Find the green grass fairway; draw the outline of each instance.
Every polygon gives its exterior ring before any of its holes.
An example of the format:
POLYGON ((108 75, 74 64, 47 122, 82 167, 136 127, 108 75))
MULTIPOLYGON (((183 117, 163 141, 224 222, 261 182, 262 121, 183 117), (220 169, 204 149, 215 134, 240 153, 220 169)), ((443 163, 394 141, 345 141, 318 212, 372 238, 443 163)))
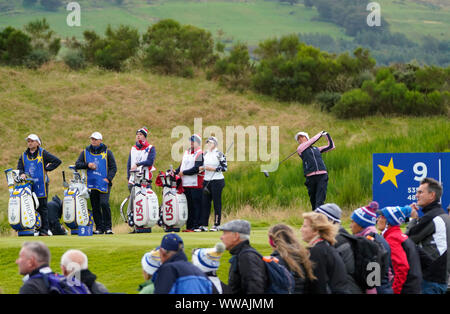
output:
MULTIPOLYGON (((67 249, 79 249, 87 254, 89 261, 89 269, 97 275, 98 281, 104 284, 110 292, 131 293, 137 293, 138 285, 144 281, 142 276, 141 259, 144 253, 151 250, 159 245, 163 234, 160 228, 155 228, 156 233, 148 234, 129 234, 101 235, 89 237, 69 236, 37 237, 0 237, 0 288, 6 294, 17 294, 22 284, 22 277, 18 272, 18 267, 15 263, 23 241, 43 241, 48 245, 52 256, 51 261, 51 267, 55 272, 60 272, 60 258, 67 249)), ((185 251, 189 259, 193 248, 213 247, 220 239, 222 232, 206 232, 202 233, 179 233, 185 244, 185 251)), ((271 251, 267 239, 267 228, 255 228, 251 235, 251 244, 264 255, 269 255, 271 251)), ((226 251, 222 257, 218 274, 222 281, 227 282, 230 254, 226 251)))

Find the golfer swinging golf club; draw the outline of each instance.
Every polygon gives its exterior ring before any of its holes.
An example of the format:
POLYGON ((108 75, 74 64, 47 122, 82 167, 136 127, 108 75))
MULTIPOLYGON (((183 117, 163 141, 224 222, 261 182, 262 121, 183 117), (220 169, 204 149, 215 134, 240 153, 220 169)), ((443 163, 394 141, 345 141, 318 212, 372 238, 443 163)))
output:
POLYGON ((330 135, 327 132, 323 131, 310 138, 306 132, 298 132, 295 136, 295 140, 300 144, 297 149, 297 153, 298 153, 303 162, 303 169, 306 180, 305 182, 313 211, 325 202, 327 189, 328 177, 327 169, 322 158, 322 154, 333 150, 335 147, 334 143, 330 135), (313 146, 322 136, 326 136, 329 145, 319 147, 313 146))

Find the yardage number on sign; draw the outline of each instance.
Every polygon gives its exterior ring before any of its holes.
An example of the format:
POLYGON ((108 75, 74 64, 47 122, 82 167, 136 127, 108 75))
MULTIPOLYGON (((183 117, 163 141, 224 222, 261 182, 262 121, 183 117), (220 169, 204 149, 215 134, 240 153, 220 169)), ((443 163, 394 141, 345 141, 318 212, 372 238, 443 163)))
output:
POLYGON ((377 201, 381 207, 398 205, 403 206, 416 201, 416 193, 422 179, 429 177, 436 179, 442 184, 444 191, 441 201, 442 207, 447 208, 450 203, 450 153, 387 153, 385 154, 373 154, 373 199, 377 201))

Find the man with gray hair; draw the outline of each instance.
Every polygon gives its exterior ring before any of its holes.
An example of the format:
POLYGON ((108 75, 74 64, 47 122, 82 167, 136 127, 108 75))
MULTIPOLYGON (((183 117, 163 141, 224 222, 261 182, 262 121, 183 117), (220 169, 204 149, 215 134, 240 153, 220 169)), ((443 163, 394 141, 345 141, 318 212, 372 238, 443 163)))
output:
POLYGON ((53 273, 49 266, 50 262, 50 252, 47 246, 42 242, 35 241, 37 242, 24 242, 19 253, 19 258, 15 261, 19 269, 19 273, 25 277, 23 279, 24 283, 19 292, 21 294, 48 294, 48 287, 45 283, 43 277, 33 278, 36 274, 48 274, 53 273))
POLYGON ((442 294, 446 293, 450 270, 450 257, 448 250, 450 239, 450 216, 443 210, 440 200, 443 190, 441 184, 433 178, 424 178, 421 182, 416 194, 417 203, 411 204, 412 209, 411 218, 406 231, 406 235, 418 245, 423 275, 422 288, 422 294, 442 294), (419 217, 418 212, 420 206, 424 216, 419 217))
POLYGON ((78 279, 87 286, 92 294, 105 294, 109 292, 104 285, 96 281, 97 276, 91 272, 88 268, 88 259, 86 255, 82 251, 73 249, 67 251, 62 255, 61 260, 61 270, 64 276, 69 279, 74 277, 78 279))
POLYGON ((232 294, 263 294, 268 284, 268 279, 264 262, 261 258, 260 254, 250 245, 250 235, 251 227, 249 222, 245 220, 233 220, 218 228, 223 232, 221 239, 225 246, 232 256, 230 263, 229 278, 228 283, 232 294))

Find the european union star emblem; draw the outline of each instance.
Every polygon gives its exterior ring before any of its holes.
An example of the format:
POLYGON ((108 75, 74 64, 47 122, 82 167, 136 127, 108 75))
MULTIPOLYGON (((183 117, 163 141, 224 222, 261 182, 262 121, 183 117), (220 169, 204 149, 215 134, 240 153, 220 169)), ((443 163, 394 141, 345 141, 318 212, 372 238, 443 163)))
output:
POLYGON ((394 168, 393 158, 391 157, 390 161, 388 165, 389 166, 378 165, 379 168, 383 171, 384 175, 380 183, 381 184, 386 183, 384 182, 390 181, 393 183, 396 188, 398 188, 396 177, 398 175, 403 172, 403 170, 394 168))

